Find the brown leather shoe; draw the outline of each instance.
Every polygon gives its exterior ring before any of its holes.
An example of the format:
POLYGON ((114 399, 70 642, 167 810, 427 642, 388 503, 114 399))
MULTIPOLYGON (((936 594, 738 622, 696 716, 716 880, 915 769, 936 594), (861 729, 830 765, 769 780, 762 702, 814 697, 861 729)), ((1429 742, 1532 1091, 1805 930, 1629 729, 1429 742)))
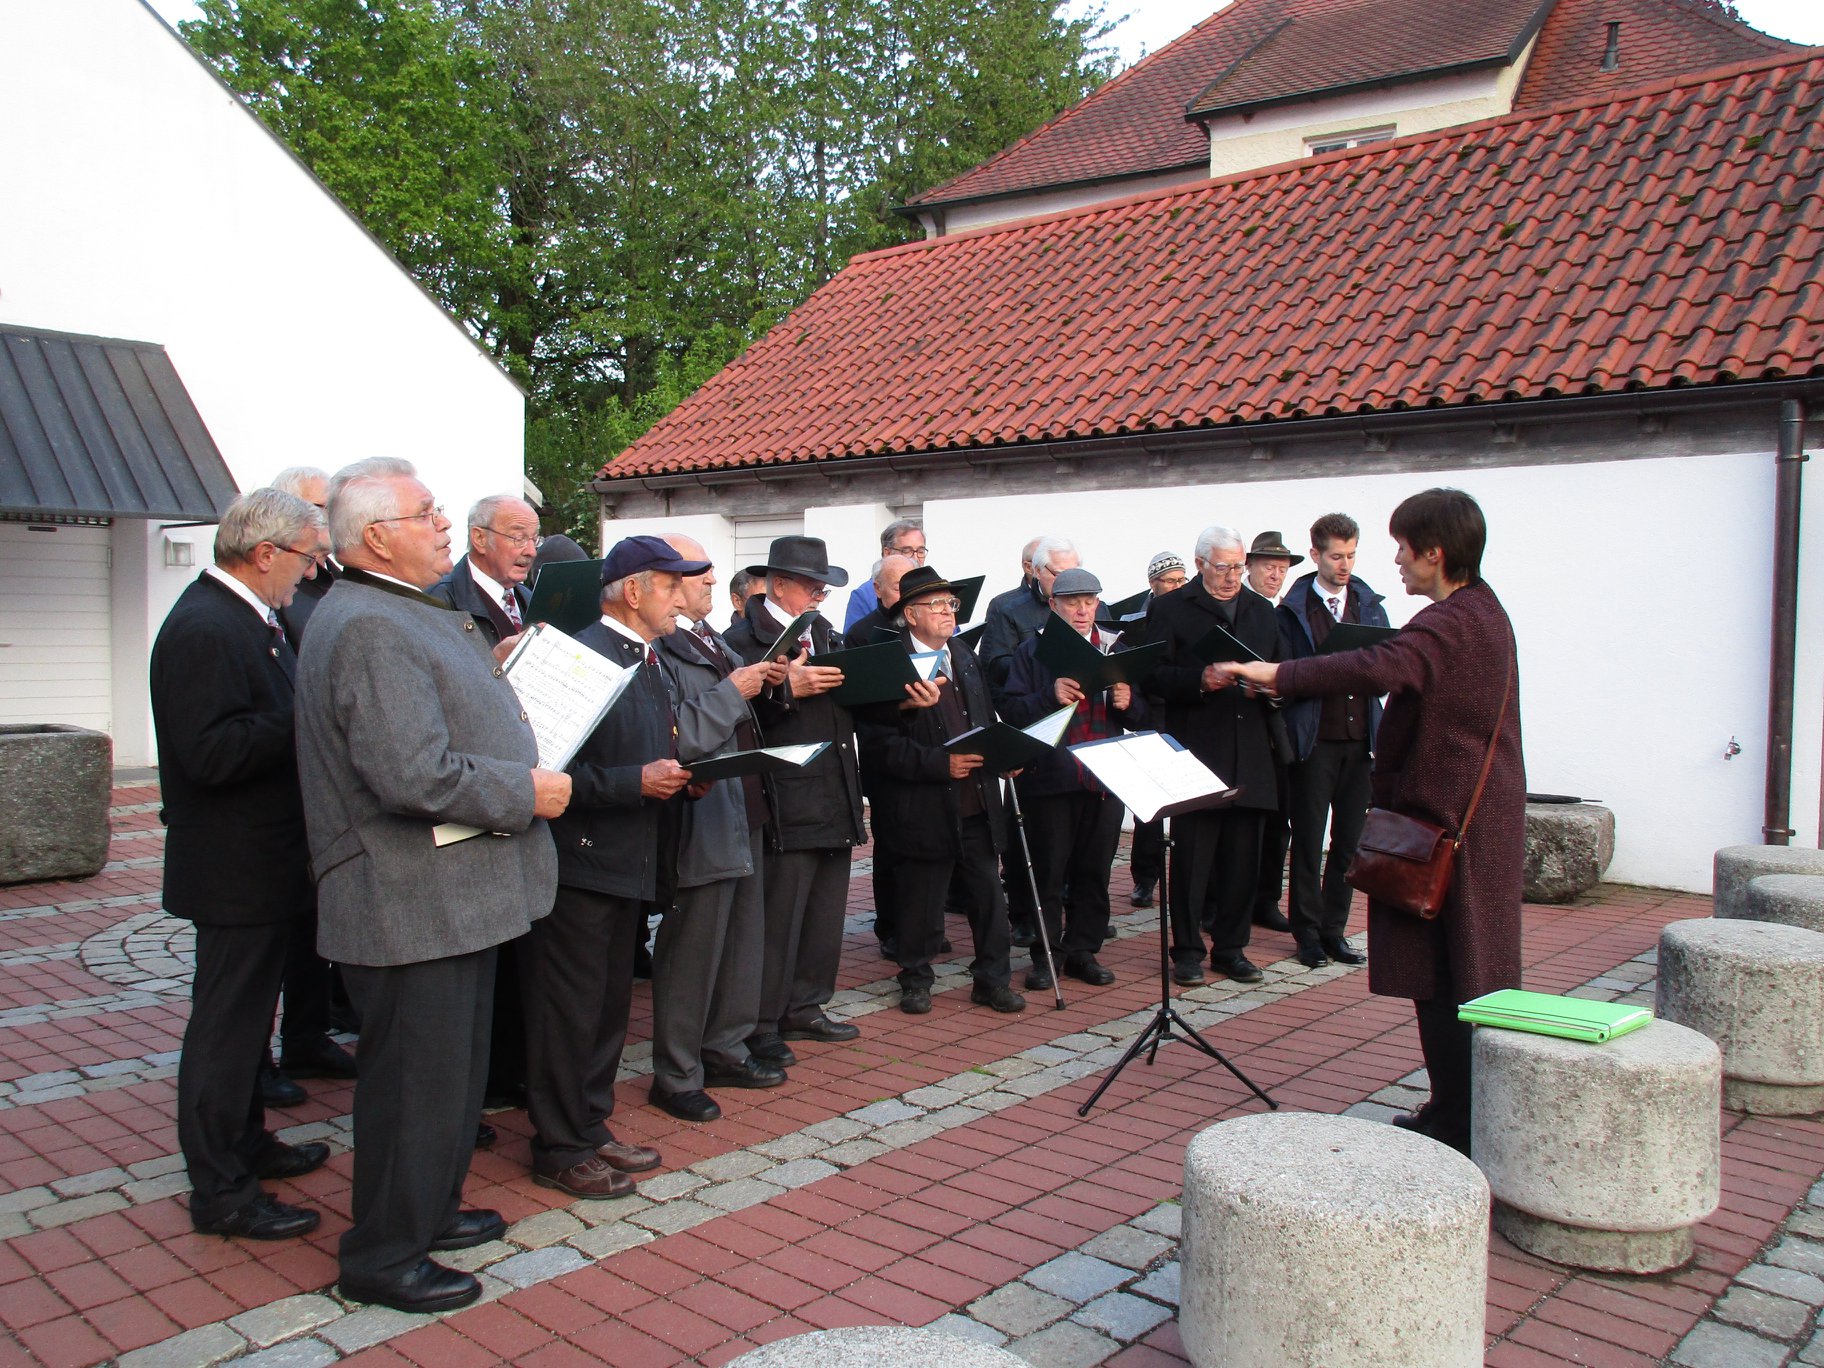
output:
POLYGON ((644 1172, 658 1167, 662 1161, 660 1154, 655 1148, 611 1140, 596 1148, 596 1154, 615 1169, 626 1174, 644 1172))
POLYGON ((533 1178, 538 1185, 554 1188, 575 1196, 600 1199, 626 1196, 634 1193, 635 1185, 632 1179, 612 1166, 605 1158, 593 1157, 550 1174, 534 1171, 533 1178))

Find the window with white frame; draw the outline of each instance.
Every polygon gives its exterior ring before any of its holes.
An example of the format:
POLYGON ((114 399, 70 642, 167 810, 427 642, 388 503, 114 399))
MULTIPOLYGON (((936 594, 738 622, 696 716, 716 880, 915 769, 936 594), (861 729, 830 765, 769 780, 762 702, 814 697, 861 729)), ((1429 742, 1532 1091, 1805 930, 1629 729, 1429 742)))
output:
POLYGON ((1397 134, 1394 124, 1326 135, 1305 139, 1306 154, 1314 156, 1336 151, 1356 148, 1390 140, 1397 134))

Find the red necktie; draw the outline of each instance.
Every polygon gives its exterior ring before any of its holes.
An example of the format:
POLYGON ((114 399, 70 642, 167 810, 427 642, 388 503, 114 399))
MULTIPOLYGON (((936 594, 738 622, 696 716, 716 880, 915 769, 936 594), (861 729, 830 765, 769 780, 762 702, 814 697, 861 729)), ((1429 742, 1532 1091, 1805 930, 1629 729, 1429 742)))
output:
POLYGON ((523 621, 512 588, 503 591, 502 600, 507 617, 516 631, 523 629, 523 621))

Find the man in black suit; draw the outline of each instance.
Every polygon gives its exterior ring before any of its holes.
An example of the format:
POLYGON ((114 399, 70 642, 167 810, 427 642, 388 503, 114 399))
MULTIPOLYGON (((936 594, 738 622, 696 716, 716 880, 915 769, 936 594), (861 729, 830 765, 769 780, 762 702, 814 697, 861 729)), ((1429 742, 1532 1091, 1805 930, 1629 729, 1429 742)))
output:
POLYGON ((324 1144, 287 1145, 266 1130, 259 1081, 292 930, 315 908, 293 731, 296 659, 276 616, 312 563, 323 515, 292 495, 267 488, 236 498, 217 529, 213 565, 185 590, 160 629, 151 656, 149 681, 168 834, 163 895, 166 911, 197 924, 192 1006, 179 1065, 178 1132, 192 1188, 190 1212, 198 1232, 274 1240, 304 1234, 318 1225, 319 1213, 282 1203, 261 1188, 261 1179, 296 1177, 319 1167, 329 1155, 324 1144))
MULTIPOLYGON (((1133 885, 1129 903, 1138 908, 1151 907, 1154 901, 1154 891, 1164 874, 1164 820, 1160 819, 1150 822, 1134 822, 1130 869, 1133 885)), ((1162 551, 1151 557, 1146 572, 1149 586, 1145 611, 1149 611, 1152 603, 1184 586, 1188 578, 1181 558, 1171 551, 1162 551)))
POLYGON ((1231 806, 1172 818, 1175 851, 1170 892, 1173 932, 1173 977, 1181 984, 1202 983, 1203 932, 1209 933, 1211 966, 1241 983, 1260 981, 1261 971, 1245 957, 1258 874, 1263 819, 1279 807, 1273 730, 1278 724, 1266 699, 1229 683, 1207 660, 1279 659, 1279 634, 1274 608, 1257 594, 1244 592, 1245 550, 1240 535, 1231 528, 1215 525, 1201 532, 1193 561, 1198 575, 1181 590, 1154 601, 1147 620, 1148 640, 1167 645, 1163 662, 1147 680, 1147 690, 1165 702, 1164 730, 1241 794, 1231 806), (1240 644, 1199 649, 1219 626, 1240 644))

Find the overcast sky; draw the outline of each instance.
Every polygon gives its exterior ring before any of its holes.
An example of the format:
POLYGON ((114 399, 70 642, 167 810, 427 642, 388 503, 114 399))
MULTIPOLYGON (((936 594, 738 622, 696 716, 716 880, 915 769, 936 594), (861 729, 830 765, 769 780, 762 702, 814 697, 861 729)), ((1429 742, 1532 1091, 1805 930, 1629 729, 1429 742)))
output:
MULTIPOLYGON (((1123 65, 1130 64, 1146 53, 1157 50, 1221 7, 1217 0, 1100 0, 1101 7, 1109 19, 1122 18, 1111 38, 1121 53, 1123 65)), ((1737 0, 1738 9, 1745 21, 1773 35, 1795 42, 1824 45, 1824 5, 1817 0, 1737 0)), ((195 0, 151 0, 152 6, 172 22, 196 17, 195 0)), ((1099 0, 1067 0, 1072 13, 1083 14, 1096 8, 1099 0)))

